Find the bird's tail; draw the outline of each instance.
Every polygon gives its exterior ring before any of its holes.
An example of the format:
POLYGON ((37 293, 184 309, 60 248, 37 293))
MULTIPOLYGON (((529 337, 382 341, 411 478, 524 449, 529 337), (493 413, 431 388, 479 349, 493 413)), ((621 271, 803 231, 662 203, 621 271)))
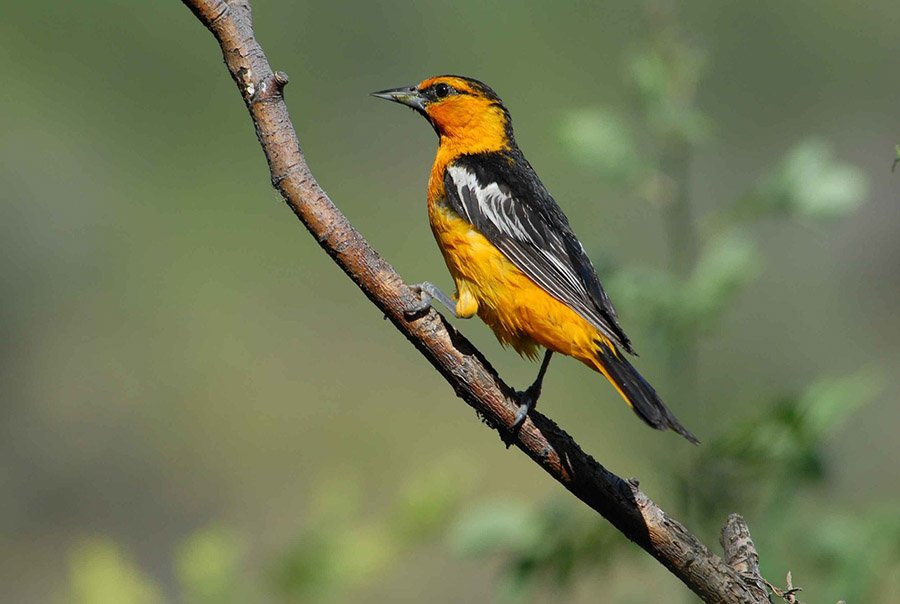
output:
POLYGON ((653 428, 661 430, 671 429, 695 444, 699 444, 697 437, 684 427, 662 401, 654 389, 622 355, 609 344, 597 340, 598 348, 596 358, 598 362, 596 367, 616 388, 629 405, 642 420, 653 428))

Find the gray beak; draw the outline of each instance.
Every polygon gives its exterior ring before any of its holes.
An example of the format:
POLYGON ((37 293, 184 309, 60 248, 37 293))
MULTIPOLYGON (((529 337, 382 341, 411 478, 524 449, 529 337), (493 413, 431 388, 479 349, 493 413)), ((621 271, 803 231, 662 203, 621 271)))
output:
POLYGON ((408 86, 371 93, 373 96, 402 104, 424 113, 425 99, 414 86, 408 86))

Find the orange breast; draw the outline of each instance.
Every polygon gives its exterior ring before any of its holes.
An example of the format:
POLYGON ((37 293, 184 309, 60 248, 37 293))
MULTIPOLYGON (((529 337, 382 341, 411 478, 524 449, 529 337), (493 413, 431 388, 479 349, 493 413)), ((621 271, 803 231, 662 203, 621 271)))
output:
POLYGON ((433 201, 429 206, 429 216, 432 229, 457 288, 457 313, 461 316, 470 316, 475 313, 492 328, 501 343, 511 346, 521 354, 533 358, 537 355, 536 344, 578 358, 593 368, 596 362, 596 338, 602 337, 594 327, 577 313, 538 286, 509 260, 469 223, 440 201, 433 201))

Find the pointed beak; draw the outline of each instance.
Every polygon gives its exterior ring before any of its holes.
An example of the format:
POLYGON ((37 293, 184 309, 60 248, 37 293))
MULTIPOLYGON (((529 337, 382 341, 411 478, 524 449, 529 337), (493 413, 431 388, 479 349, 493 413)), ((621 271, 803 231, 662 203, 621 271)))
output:
POLYGON ((373 96, 402 104, 424 113, 425 99, 414 86, 398 88, 385 90, 371 93, 373 96))

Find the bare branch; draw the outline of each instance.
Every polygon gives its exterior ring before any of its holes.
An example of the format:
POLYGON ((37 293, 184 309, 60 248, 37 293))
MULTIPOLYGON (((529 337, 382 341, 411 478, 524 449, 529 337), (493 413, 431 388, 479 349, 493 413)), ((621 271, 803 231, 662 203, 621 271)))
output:
MULTIPOLYGON (((316 182, 305 161, 281 94, 288 77, 273 72, 253 33, 249 0, 182 0, 219 41, 226 64, 249 111, 270 167, 271 179, 285 201, 328 254, 441 374, 459 395, 504 438, 510 438, 509 429, 518 407, 513 390, 503 382, 483 356, 434 310, 412 319, 403 312, 418 300, 395 271, 356 231, 316 182)), ((532 412, 515 438, 515 445, 555 479, 660 562, 707 603, 765 603, 753 585, 748 585, 742 574, 715 555, 679 523, 668 516, 639 489, 636 481, 625 481, 609 471, 584 452, 574 440, 550 419, 532 412)))
POLYGON ((745 520, 739 515, 732 512, 728 517, 721 531, 720 542, 723 548, 726 563, 742 575, 750 588, 755 591, 759 597, 771 602, 765 580, 760 576, 759 557, 745 520))

